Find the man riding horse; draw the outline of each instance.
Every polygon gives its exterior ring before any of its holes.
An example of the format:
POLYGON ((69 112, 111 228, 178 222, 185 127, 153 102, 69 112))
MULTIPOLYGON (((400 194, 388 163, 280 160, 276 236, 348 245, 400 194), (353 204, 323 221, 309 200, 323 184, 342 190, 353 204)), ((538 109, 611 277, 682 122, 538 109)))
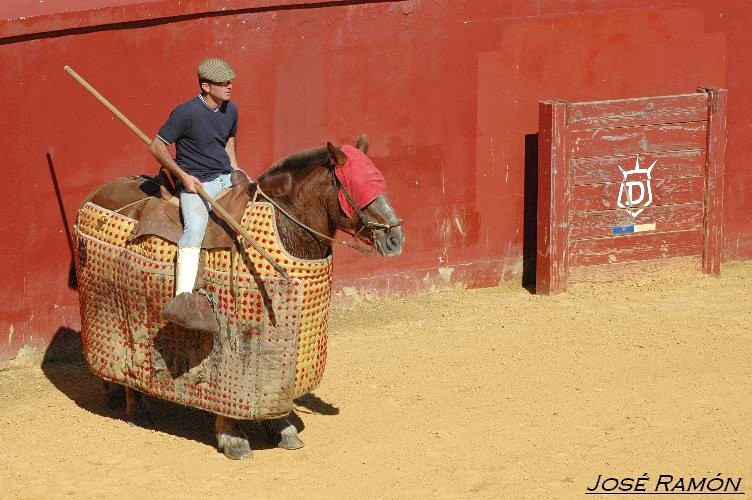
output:
POLYGON ((225 61, 211 57, 198 65, 198 81, 201 91, 199 95, 177 106, 157 134, 150 147, 151 152, 159 162, 178 182, 180 209, 183 220, 183 233, 178 243, 174 293, 175 298, 163 311, 164 320, 176 322, 189 329, 216 333, 218 328, 208 301, 193 294, 199 263, 201 245, 206 229, 211 206, 196 193, 196 186, 200 185, 214 198, 222 190, 231 186, 231 175, 238 167, 236 152, 236 138, 238 119, 238 109, 230 99, 235 73, 225 61), (176 160, 172 157, 166 146, 176 144, 176 160))
POLYGON ((83 353, 90 370, 108 382, 108 405, 124 398, 128 420, 138 424, 150 422, 144 393, 214 413, 218 449, 231 459, 245 459, 253 455, 248 438, 240 425, 241 420, 260 420, 271 443, 286 450, 304 446, 288 416, 292 412, 294 399, 314 390, 321 382, 326 361, 328 311, 331 293, 333 241, 366 251, 358 245, 333 238, 341 230, 385 257, 400 255, 404 241, 400 220, 387 197, 384 177, 368 157, 368 137, 363 133, 354 146, 331 144, 295 153, 270 166, 255 184, 236 168, 237 108, 229 101, 234 73, 222 60, 208 59, 198 67, 201 95, 177 107, 153 141, 132 125, 128 126, 149 144, 156 158, 179 182, 183 228, 178 225, 177 207, 163 198, 160 184, 145 176, 117 179, 98 187, 83 203, 76 226, 76 268, 81 306, 83 353), (207 224, 210 208, 201 200, 207 200, 226 223, 238 216, 243 224, 235 223, 242 238, 228 245, 224 227, 207 224), (221 207, 212 197, 231 184, 230 174, 242 174, 221 207), (176 141, 177 162, 171 158, 166 146, 176 141), (198 293, 193 293, 198 281, 198 261, 204 264, 198 293), (222 214, 232 206, 237 215, 222 214), (208 248, 202 260, 201 247, 208 248))

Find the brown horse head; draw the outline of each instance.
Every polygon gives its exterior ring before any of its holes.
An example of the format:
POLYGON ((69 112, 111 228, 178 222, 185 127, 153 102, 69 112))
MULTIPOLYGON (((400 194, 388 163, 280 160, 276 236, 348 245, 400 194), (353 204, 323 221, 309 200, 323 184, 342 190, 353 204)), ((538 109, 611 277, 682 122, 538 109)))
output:
MULTIPOLYGON (((320 233, 333 238, 337 230, 349 233, 366 244, 371 245, 383 256, 395 256, 401 253, 404 240, 400 220, 385 193, 381 193, 363 206, 357 206, 358 192, 339 197, 343 190, 334 169, 347 165, 349 160, 343 148, 328 143, 325 147, 315 148, 294 154, 273 165, 258 181, 261 189, 312 231, 293 221, 282 213, 277 212, 277 223, 282 243, 289 252, 296 257, 312 259, 323 258, 330 250, 329 241, 314 233, 320 233), (354 207, 343 206, 341 200, 349 198, 354 203, 354 207), (345 212, 354 212, 351 217, 345 212)), ((364 157, 368 149, 368 138, 363 134, 357 141, 356 147, 364 157)), ((354 162, 350 168, 359 169, 354 162)))

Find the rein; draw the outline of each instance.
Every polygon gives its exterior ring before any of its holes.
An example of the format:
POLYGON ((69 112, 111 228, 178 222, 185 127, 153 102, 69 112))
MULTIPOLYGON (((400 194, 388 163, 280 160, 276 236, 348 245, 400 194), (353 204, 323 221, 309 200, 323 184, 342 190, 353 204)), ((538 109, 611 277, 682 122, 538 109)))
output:
POLYGON ((393 224, 378 223, 369 219, 368 217, 353 199, 351 195, 340 181, 334 171, 335 166, 332 164, 332 182, 336 187, 342 191, 348 203, 355 212, 362 227, 356 232, 352 232, 339 228, 341 230, 351 235, 354 242, 343 241, 332 238, 313 229, 294 217, 261 190, 260 186, 256 183, 256 195, 255 193, 253 203, 259 193, 262 196, 293 222, 312 234, 320 237, 333 243, 339 244, 358 251, 365 254, 370 254, 375 253, 375 246, 379 243, 376 239, 372 237, 372 243, 370 247, 365 247, 355 242, 361 231, 368 228, 372 233, 379 232, 384 232, 395 227, 401 226, 402 220, 398 220, 393 224))
MULTIPOLYGON (((336 187, 342 191, 348 203, 352 208, 356 214, 362 226, 358 232, 351 232, 340 228, 340 230, 352 236, 353 242, 339 240, 328 236, 317 231, 311 228, 304 223, 293 216, 268 195, 262 191, 258 183, 256 183, 256 191, 251 202, 252 206, 256 201, 259 194, 289 219, 296 224, 312 234, 331 242, 342 245, 365 254, 371 254, 375 253, 375 238, 373 245, 367 247, 356 243, 358 235, 365 229, 369 229, 373 232, 382 232, 397 227, 401 226, 402 219, 393 224, 378 223, 371 220, 368 217, 353 199, 350 194, 337 177, 332 169, 332 182, 336 187)), ((147 196, 112 211, 118 213, 123 210, 144 201, 148 200, 151 196, 147 196)), ((152 179, 145 179, 146 182, 151 182, 161 187, 160 183, 152 179)), ((89 198, 93 197, 104 185, 98 187, 95 191, 89 198)))
MULTIPOLYGON (((311 228, 301 221, 296 218, 283 208, 274 200, 261 190, 260 186, 256 182, 256 191, 250 204, 254 205, 259 194, 278 210, 293 222, 309 232, 328 241, 342 245, 365 254, 372 254, 376 252, 373 246, 367 247, 354 242, 345 241, 332 238, 311 228)), ((344 194, 348 202, 357 214, 358 218, 362 225, 361 229, 356 233, 340 229, 352 236, 355 242, 362 229, 369 229, 374 232, 388 230, 394 227, 400 226, 402 221, 400 220, 395 224, 386 224, 374 222, 368 219, 366 215, 356 204, 349 193, 333 173, 333 182, 344 194)), ((147 200, 151 197, 147 196, 112 211, 118 213, 125 209, 147 200)), ((151 179, 146 179, 146 182, 151 182, 157 185, 161 185, 160 183, 151 179)), ((89 198, 93 197, 104 185, 97 188, 89 198)))
MULTIPOLYGON (((256 194, 259 194, 289 219, 307 231, 328 241, 339 244, 358 251, 365 254, 371 254, 375 252, 374 247, 365 247, 356 243, 334 239, 311 228, 293 216, 283 208, 269 196, 261 190, 260 186, 256 183, 256 194)), ((357 237, 357 232, 353 237, 353 238, 357 237)), ((254 203, 255 201, 256 195, 254 195, 254 203)), ((382 224, 381 224, 381 226, 387 226, 382 224)))

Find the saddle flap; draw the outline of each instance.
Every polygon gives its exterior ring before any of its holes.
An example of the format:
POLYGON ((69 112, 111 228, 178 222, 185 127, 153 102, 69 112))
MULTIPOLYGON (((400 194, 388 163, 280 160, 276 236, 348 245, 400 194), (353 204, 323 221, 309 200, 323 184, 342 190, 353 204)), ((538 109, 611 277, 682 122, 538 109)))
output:
MULTIPOLYGON (((179 208, 176 204, 158 197, 151 197, 146 203, 142 211, 129 241, 148 235, 155 235, 176 244, 182 236, 183 231, 179 208)), ((236 233, 227 223, 215 214, 211 213, 208 221, 205 235, 201 245, 203 249, 229 248, 234 245, 236 233)), ((220 194, 216 201, 236 220, 241 221, 247 204, 252 199, 247 185, 237 185, 220 194)))

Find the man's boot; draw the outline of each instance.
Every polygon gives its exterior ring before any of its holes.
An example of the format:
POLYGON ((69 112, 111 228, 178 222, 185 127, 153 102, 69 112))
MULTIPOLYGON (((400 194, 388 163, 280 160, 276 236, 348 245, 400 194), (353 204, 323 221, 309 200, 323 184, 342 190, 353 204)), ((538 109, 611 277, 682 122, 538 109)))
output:
POLYGON ((207 295, 203 292, 193 292, 199 261, 201 249, 196 247, 178 247, 175 280, 175 296, 165 307, 162 312, 162 316, 166 321, 174 323, 186 329, 201 331, 209 333, 218 333, 218 326, 212 306, 207 295))

